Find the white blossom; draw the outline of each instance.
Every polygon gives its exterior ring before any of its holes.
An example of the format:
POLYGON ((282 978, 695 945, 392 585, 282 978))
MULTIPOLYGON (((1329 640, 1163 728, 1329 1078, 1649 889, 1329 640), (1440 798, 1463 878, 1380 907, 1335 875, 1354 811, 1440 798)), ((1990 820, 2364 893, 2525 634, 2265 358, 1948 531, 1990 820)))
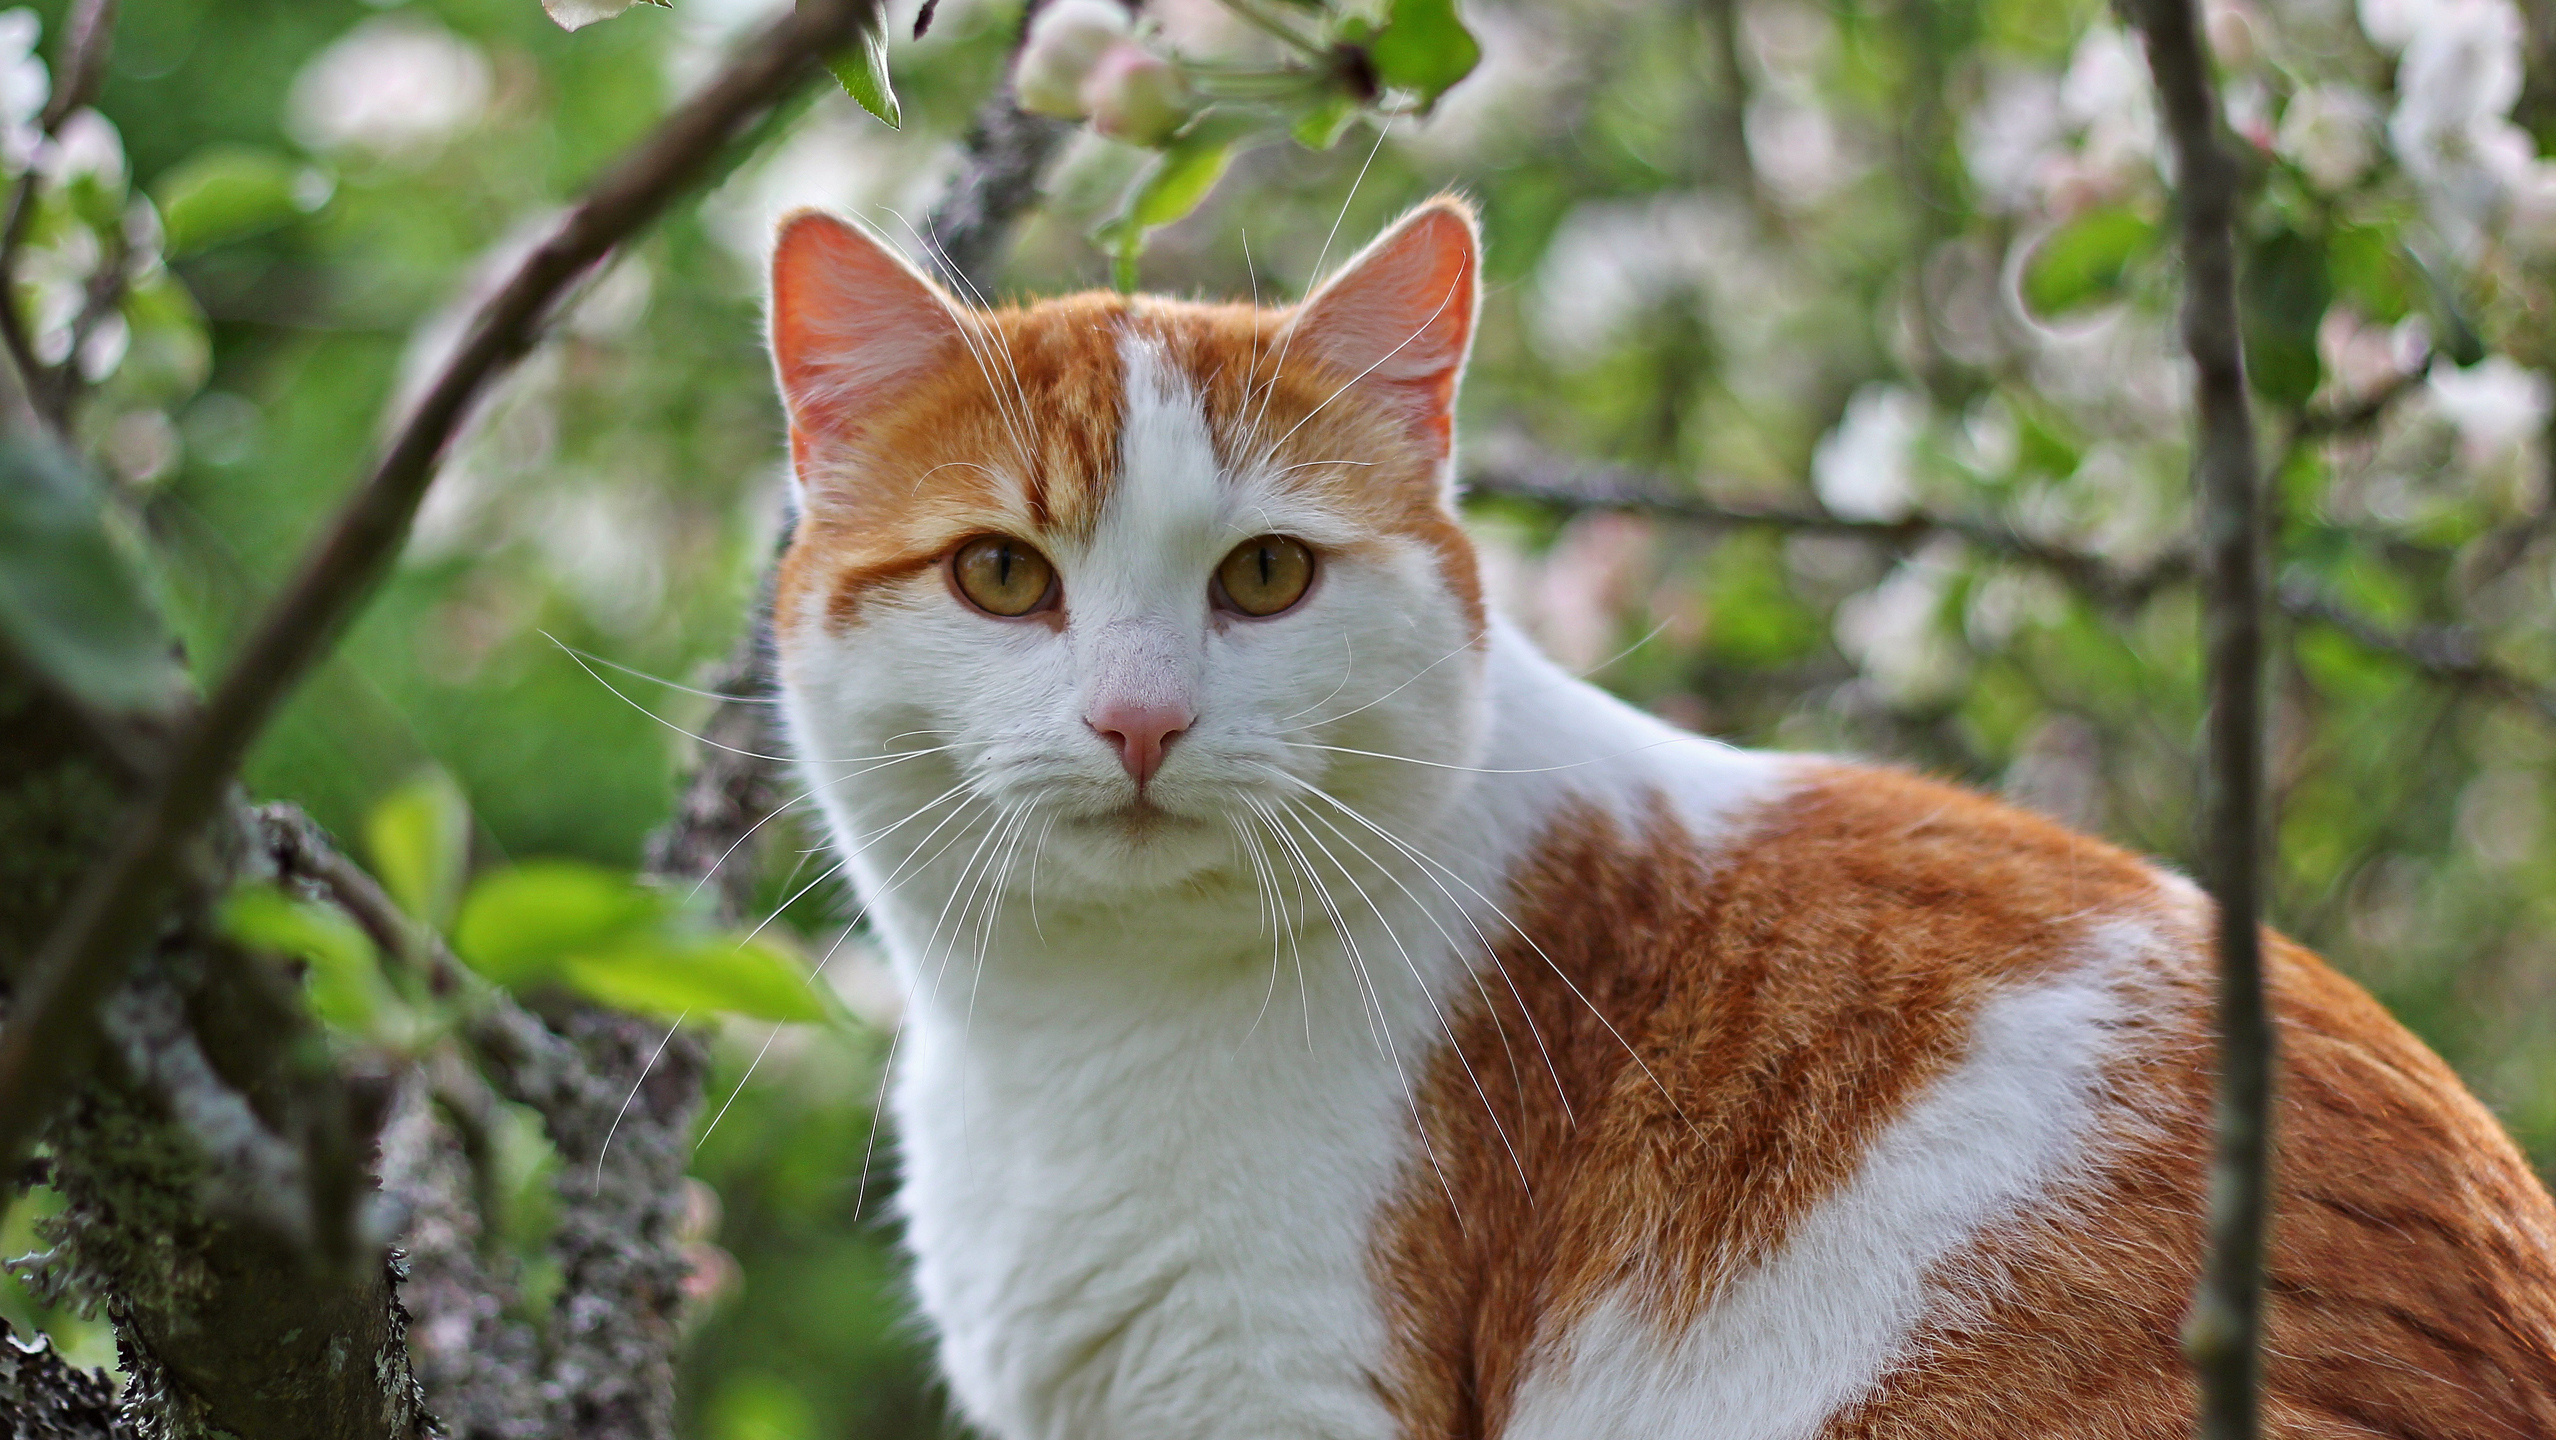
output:
POLYGON ((65 118, 51 141, 39 145, 35 165, 48 181, 58 185, 82 178, 92 178, 111 192, 122 192, 126 182, 126 162, 120 135, 112 122, 94 109, 82 108, 65 118))
POLYGON ((1859 665, 1866 679, 1887 703, 1914 709, 1958 695, 1968 677, 1969 657, 1948 632, 1943 612, 1962 557, 1962 542, 1942 537, 1897 566, 1884 580, 1870 590, 1842 601, 1835 614, 1834 635, 1842 653, 1859 665))
POLYGON ((2397 74, 2398 101, 2387 124, 2391 147, 2426 201, 2429 217, 2458 256, 2474 258, 2490 240, 2538 210, 2538 191, 2548 183, 2529 136, 2505 117, 2520 95, 2523 78, 2521 18, 2506 0, 2428 0, 2406 40, 2397 74))
POLYGON ((2380 49, 2395 55, 2418 34, 2444 0, 2357 0, 2356 8, 2358 23, 2370 40, 2380 49))
POLYGON ((2419 369, 2427 360, 2430 342, 2428 321, 2421 315, 2408 315, 2392 327, 2367 325, 2351 305, 2338 304, 2325 313, 2315 335, 2323 371, 2339 394, 2352 400, 2370 396, 2419 369))
POLYGON ((1040 11, 1028 30, 1013 76, 1016 101, 1027 111, 1069 119, 1083 119, 1089 103, 1083 94, 1084 81, 1107 51, 1127 38, 1131 29, 1128 13, 1112 0, 1058 0, 1040 11))
POLYGON ((49 73, 44 61, 34 52, 41 33, 41 22, 32 10, 21 8, 0 12, 0 159, 13 169, 22 169, 31 162, 41 137, 35 124, 50 97, 49 73))
POLYGON ((1753 169, 1780 201, 1796 207, 1809 206, 1830 194, 1853 176, 1857 167, 1846 152, 1828 109, 1812 96, 1776 91, 1755 96, 1744 115, 1744 134, 1753 169))
POLYGON ((2152 169, 2158 147, 2158 128, 2150 74, 2138 42, 2122 28, 2111 24, 2093 25, 2076 47, 2057 94, 2063 116, 2082 129, 2081 158, 2091 170, 2109 176, 2130 176, 2152 169))
POLYGON ((2242 0, 2205 0, 2205 30, 2209 45, 2217 62, 2227 70, 2236 70, 2255 62, 2260 50, 2259 29, 2265 22, 2242 0))
POLYGON ((2289 99, 2274 139, 2276 153, 2298 166, 2317 188, 2331 192, 2343 190, 2365 174, 2377 156, 2375 134, 2380 114, 2372 98, 2359 90, 2339 83, 2307 86, 2289 99))
POLYGON ((1864 520, 1898 520, 1909 513, 1915 496, 1914 451, 1930 416, 1927 399, 1906 386, 1872 383, 1861 388, 1849 402, 1837 427, 1816 446, 1811 465, 1813 488, 1827 509, 1845 518, 1864 520))
POLYGON ((294 79, 288 101, 287 126, 303 144, 319 150, 361 149, 389 158, 414 158, 433 152, 479 118, 491 93, 491 67, 476 46, 431 23, 406 13, 367 20, 315 56, 294 79))
POLYGON ((1962 146, 1967 168, 1988 207, 2013 213, 2033 208, 2043 197, 2045 178, 2058 157, 2066 135, 2056 80, 2039 72, 2004 69, 1992 72, 1982 101, 1968 114, 1963 125, 1962 146))
POLYGON ((2475 466, 2486 466, 2532 438, 2547 425, 2553 401, 2553 378, 2530 371, 2503 355, 2492 355, 2473 365, 2460 368, 2440 359, 2429 370, 2425 389, 2433 408, 2452 424, 2460 438, 2464 454, 2475 466))
POLYGON ((1095 131, 1110 138, 1142 146, 1157 146, 1170 139, 1192 112, 1193 103, 1183 77, 1169 62, 1132 41, 1121 40, 1108 47, 1085 74, 1078 95, 1095 131))

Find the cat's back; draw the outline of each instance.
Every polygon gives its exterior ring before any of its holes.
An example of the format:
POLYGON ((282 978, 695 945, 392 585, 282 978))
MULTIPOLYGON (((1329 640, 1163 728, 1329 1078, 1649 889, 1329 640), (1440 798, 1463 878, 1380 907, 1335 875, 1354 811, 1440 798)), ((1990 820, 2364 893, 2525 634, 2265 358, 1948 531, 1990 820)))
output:
MULTIPOLYGON (((1409 1436, 2171 1436, 2189 1433, 2193 1388, 2176 1340, 2198 1263, 2212 1091, 2209 908, 2192 886, 2104 845, 1995 802, 1892 771, 1808 763, 1719 839, 1691 833, 1668 800, 1559 806, 1514 873, 1507 931, 1425 1083, 1432 1166, 1381 1223, 1375 1270, 1397 1343, 1383 1379, 1409 1436)), ((2268 1312, 2268 1420, 2277 1435, 2546 1436, 2552 1431, 2552 1205, 2509 1141, 2449 1070, 2362 992, 2298 947, 2273 940, 2268 964, 2283 1053, 2268 1312)))

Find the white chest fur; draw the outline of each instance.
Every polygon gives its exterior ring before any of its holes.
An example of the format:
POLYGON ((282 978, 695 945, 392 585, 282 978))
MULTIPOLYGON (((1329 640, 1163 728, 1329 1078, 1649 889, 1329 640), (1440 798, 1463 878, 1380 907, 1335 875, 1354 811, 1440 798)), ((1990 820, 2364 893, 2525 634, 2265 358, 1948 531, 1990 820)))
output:
MULTIPOLYGON (((1002 1437, 1386 1437, 1392 1429, 1369 1378, 1385 1340, 1364 1264, 1368 1216, 1395 1185, 1412 1132, 1396 1067, 1420 1063, 1432 1022, 1414 975, 1371 967, 1390 1031, 1386 1037, 1334 934, 1319 925, 1274 959, 1268 936, 1250 937, 1231 955, 1166 974, 1154 926, 1099 916, 1062 929, 1051 916, 1046 939, 1014 932, 972 1005, 953 982, 914 1009, 894 1093, 905 1168, 901 1197, 923 1305, 939 1331, 944 1370, 970 1416, 1002 1437)), ((1393 955, 1374 917, 1351 932, 1365 955, 1393 955)))

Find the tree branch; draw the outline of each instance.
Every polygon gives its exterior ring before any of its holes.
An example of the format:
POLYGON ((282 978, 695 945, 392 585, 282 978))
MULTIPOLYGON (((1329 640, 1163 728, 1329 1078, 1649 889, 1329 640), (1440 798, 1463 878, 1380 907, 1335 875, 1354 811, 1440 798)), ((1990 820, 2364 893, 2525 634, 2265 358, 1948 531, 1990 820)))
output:
POLYGON ((1465 476, 1466 493, 1523 499, 1566 508, 1639 511, 1712 527, 1778 529, 1792 532, 1849 536, 1903 548, 1935 534, 1956 535, 1989 553, 2051 572, 2102 605, 2115 609, 2132 608, 2189 574, 2190 557, 2172 549, 2142 566, 2129 568, 2055 542, 2037 539, 1989 518, 1917 512, 1895 520, 1850 518, 1812 507, 1737 504, 1708 499, 1714 481, 1679 486, 1667 479, 1617 467, 1581 465, 1544 458, 1515 445, 1500 447, 1490 459, 1471 461, 1465 476))
MULTIPOLYGON (((1735 504, 1707 497, 1715 482, 1699 482, 1694 488, 1640 472, 1536 457, 1519 446, 1508 446, 1493 461, 1469 466, 1464 487, 1469 494, 1522 500, 1569 510, 1595 509, 1634 512, 1711 528, 1751 528, 1850 537, 1901 550, 1934 535, 1956 535, 1991 555, 2046 571, 2105 609, 2135 608, 2161 591, 2194 580, 2193 555, 2179 547, 2131 568, 2054 541, 2036 539, 1989 518, 1920 512, 1898 520, 1853 519, 1808 506, 1735 504)), ((2367 649, 2394 656, 2433 681, 2460 689, 2476 689, 2551 719, 2554 706, 2551 688, 2495 664, 2475 632, 2460 626, 2434 626, 2398 633, 2299 582, 2278 587, 2275 608, 2299 621, 2331 628, 2367 649)))
POLYGON ((254 629, 218 688, 173 745, 169 760, 107 859, 83 885, 23 977, 11 1021, 0 1031, 0 1164, 15 1163, 40 1118, 70 1089, 95 1047, 95 1011, 157 927, 176 886, 181 857, 217 809, 250 745, 291 689, 339 635, 393 561, 447 443, 484 387, 532 347, 554 300, 574 280, 692 183, 736 134, 854 38, 879 0, 807 0, 752 41, 725 69, 601 179, 480 310, 460 347, 431 384, 364 485, 353 496, 254 629))
POLYGON ((2195 367, 2197 552, 2205 589, 2204 621, 2208 693, 2199 855, 2217 908, 2219 1070, 2205 1256, 2183 1338, 2201 1388, 2197 1433, 2207 1440, 2255 1440, 2260 1428, 2260 1339, 2276 1040, 2265 1003, 2259 922, 2265 818, 2261 649, 2265 600, 2259 482, 2238 316, 2233 225, 2239 179, 2220 132, 2220 108, 2195 6, 2188 0, 2127 0, 2144 40, 2173 151, 2183 268, 2182 332, 2195 367))

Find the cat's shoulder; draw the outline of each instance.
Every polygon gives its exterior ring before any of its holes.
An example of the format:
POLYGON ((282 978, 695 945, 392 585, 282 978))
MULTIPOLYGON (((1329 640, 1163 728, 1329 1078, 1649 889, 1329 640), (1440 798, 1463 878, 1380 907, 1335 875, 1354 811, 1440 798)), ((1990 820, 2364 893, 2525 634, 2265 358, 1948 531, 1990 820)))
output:
POLYGON ((2068 937, 2113 922, 2136 922, 2168 941, 2200 937, 2210 908, 2196 887, 2175 873, 2014 805, 1906 770, 1809 756, 1755 755, 1756 778, 1743 794, 1703 809, 1671 765, 1659 779, 1610 798, 1568 797, 1553 808, 1517 872, 1516 888, 1527 911, 1558 929, 1610 915, 1644 915, 1760 948, 1794 939, 1872 955, 1879 962, 2003 971, 2048 954, 2068 937))

